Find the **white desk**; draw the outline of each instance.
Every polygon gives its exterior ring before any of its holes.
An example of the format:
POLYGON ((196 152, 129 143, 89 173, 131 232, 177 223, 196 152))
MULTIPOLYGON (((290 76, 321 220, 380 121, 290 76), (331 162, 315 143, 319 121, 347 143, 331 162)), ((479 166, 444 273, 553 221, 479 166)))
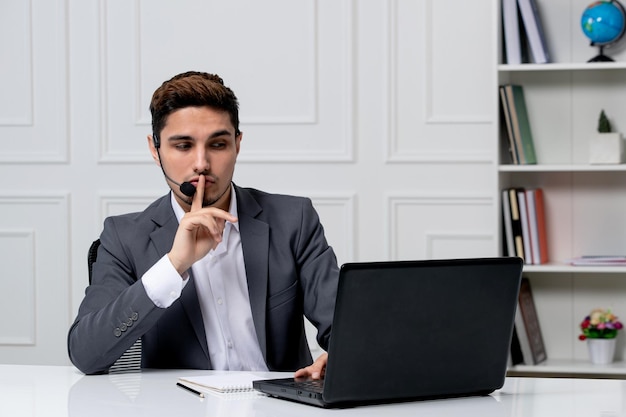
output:
MULTIPOLYGON (((412 402, 397 404, 368 406, 339 410, 328 410, 261 396, 229 397, 208 396, 202 399, 175 386, 177 377, 199 373, 204 375, 209 371, 146 371, 134 374, 84 376, 72 367, 0 365, 0 416, 15 417, 63 417, 67 416, 78 417, 201 416, 210 417, 333 416, 395 416, 498 417, 502 416, 529 417, 579 416, 583 417, 626 416, 626 380, 605 379, 607 380, 522 378, 508 378, 504 387, 489 396, 412 402)), ((274 373, 266 376, 281 376, 286 374, 274 373)))

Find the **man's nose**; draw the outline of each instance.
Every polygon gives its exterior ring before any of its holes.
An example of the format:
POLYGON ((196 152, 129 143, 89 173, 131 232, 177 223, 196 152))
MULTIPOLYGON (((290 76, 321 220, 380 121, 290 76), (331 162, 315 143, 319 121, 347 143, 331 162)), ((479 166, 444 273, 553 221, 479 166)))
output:
POLYGON ((194 162, 194 171, 197 173, 208 171, 209 167, 208 153, 203 147, 198 147, 198 151, 197 149, 194 162))

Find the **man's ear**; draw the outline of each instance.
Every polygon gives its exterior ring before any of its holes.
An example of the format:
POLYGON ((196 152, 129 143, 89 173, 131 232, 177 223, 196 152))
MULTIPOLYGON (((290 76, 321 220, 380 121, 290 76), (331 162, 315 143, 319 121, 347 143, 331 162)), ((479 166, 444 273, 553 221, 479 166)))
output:
POLYGON ((160 166, 160 158, 157 150, 154 144, 153 136, 151 135, 147 135, 147 140, 149 149, 153 158, 156 163, 160 166))
POLYGON ((236 144, 236 154, 238 155, 240 150, 240 146, 243 135, 243 132, 240 132, 238 136, 235 138, 236 144))

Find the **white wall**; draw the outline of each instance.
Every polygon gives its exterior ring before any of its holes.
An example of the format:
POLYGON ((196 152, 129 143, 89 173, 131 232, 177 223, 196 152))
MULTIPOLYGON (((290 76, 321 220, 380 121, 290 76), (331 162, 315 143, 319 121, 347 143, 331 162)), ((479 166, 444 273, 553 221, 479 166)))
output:
POLYGON ((305 0, 299 1, 207 0, 3 0, 0 6, 0 162, 0 260, 3 270, 0 280, 0 363, 68 364, 65 337, 87 284, 86 252, 91 241, 99 236, 104 216, 141 209, 166 191, 164 180, 147 152, 145 136, 150 132, 148 104, 154 88, 174 74, 191 69, 219 73, 240 98, 244 139, 235 177, 237 184, 312 197, 340 261, 435 258, 492 255, 497 254, 497 217, 495 185, 494 104, 493 0, 305 0))

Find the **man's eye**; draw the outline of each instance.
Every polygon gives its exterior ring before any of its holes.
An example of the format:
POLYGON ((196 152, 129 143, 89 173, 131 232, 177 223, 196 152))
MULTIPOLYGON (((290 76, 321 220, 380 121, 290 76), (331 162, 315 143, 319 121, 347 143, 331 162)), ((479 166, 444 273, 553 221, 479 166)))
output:
POLYGON ((180 143, 175 145, 176 149, 181 150, 186 150, 191 148, 190 144, 186 143, 180 143))
POLYGON ((211 144, 211 148, 218 149, 224 148, 226 145, 225 143, 221 142, 218 142, 211 144))

